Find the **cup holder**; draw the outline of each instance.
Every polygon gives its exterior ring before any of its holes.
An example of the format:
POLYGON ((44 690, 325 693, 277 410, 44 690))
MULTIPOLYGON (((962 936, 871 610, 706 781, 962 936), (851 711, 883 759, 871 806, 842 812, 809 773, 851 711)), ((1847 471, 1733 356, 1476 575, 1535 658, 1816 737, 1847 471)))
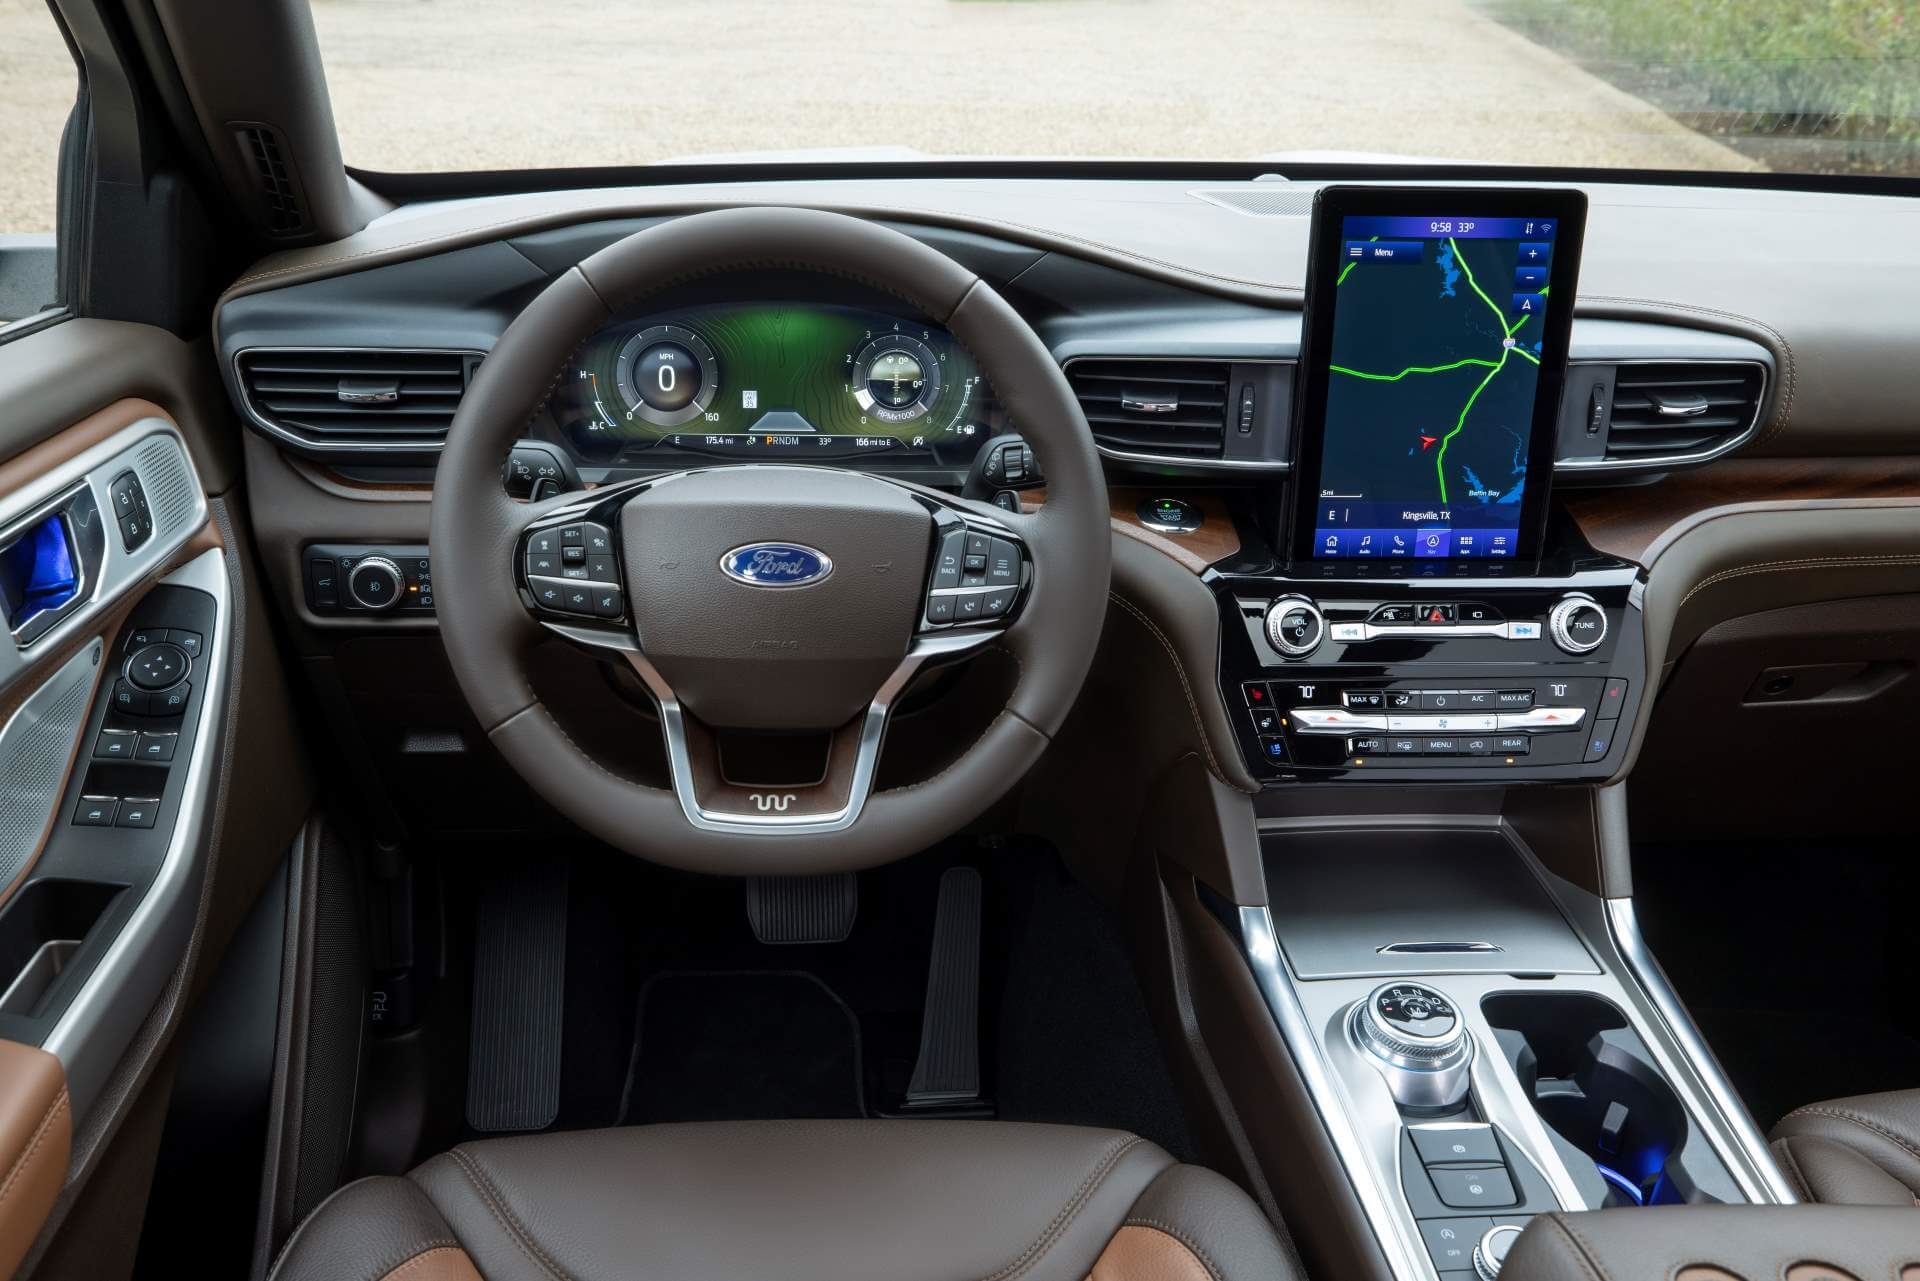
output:
POLYGON ((1579 993, 1520 993, 1489 996, 1481 1005, 1522 1086, 1590 1200, 1589 1208, 1698 1203, 1727 1199, 1702 1184, 1718 1185, 1729 1178, 1706 1144, 1692 1136, 1686 1108, 1654 1064, 1646 1046, 1617 1007, 1598 997, 1579 993))

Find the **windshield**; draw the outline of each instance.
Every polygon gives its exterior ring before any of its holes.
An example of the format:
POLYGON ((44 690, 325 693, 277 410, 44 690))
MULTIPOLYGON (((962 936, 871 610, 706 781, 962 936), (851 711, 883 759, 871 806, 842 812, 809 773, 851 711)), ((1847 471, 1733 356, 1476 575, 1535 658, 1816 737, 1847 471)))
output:
POLYGON ((1393 157, 1505 164, 1920 175, 1920 5, 1913 0, 750 0, 677 0, 668 6, 582 0, 313 0, 344 157, 363 170, 442 171, 749 159, 1094 158, 1270 161, 1393 157))

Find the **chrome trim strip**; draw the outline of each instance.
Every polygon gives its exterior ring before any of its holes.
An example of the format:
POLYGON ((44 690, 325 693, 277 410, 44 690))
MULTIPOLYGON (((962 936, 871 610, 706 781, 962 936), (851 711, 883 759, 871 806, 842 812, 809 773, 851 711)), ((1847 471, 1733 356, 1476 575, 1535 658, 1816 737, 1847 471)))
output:
POLYGON ((1239 923, 1243 953, 1313 1102, 1317 1112, 1393 1275, 1406 1281, 1437 1281, 1438 1275, 1416 1231, 1410 1231, 1411 1214, 1390 1205, 1371 1172, 1365 1150, 1344 1100, 1336 1088, 1323 1052, 1287 976, 1269 909, 1263 905, 1239 907, 1239 923))
POLYGON ((1670 985, 1641 934, 1631 897, 1603 899, 1607 927, 1614 945, 1634 981, 1645 994, 1719 1114, 1721 1120, 1774 1201, 1779 1204, 1796 1204, 1800 1199, 1770 1154, 1770 1149, 1670 985))
POLYGON ((197 663, 202 701, 195 742, 184 763, 185 785, 162 864, 131 915, 49 1034, 43 1047, 62 1061, 76 1117, 84 1116, 176 970, 191 941, 205 870, 205 845, 218 816, 213 809, 218 778, 217 765, 225 744, 226 696, 233 637, 231 598, 224 553, 210 548, 160 581, 203 591, 215 600, 215 620, 203 663, 197 663))
POLYGON ((240 366, 241 356, 255 353, 325 355, 331 354, 434 355, 484 359, 486 352, 471 349, 390 347, 289 346, 256 346, 235 350, 227 364, 233 398, 251 423, 269 436, 313 454, 352 455, 390 453, 438 453, 444 445, 444 436, 428 438, 345 442, 312 438, 267 418, 255 405, 248 394, 240 366))
POLYGON ((90 489, 101 520, 107 521, 101 563, 90 570, 85 601, 22 649, 8 637, 0 638, 0 691, 41 655, 56 649, 83 630, 125 592, 172 556, 208 520, 208 507, 196 468, 179 432, 163 418, 149 417, 138 420, 0 498, 0 528, 14 529, 67 501, 81 486, 90 489), (130 553, 125 550, 111 521, 110 484, 117 475, 131 469, 142 476, 144 486, 152 484, 134 457, 142 445, 154 436, 165 436, 175 445, 192 480, 193 506, 188 519, 170 534, 155 527, 147 542, 130 553))
MULTIPOLYGON (((1703 463, 1727 454, 1748 443, 1757 432, 1773 381, 1773 368, 1769 362, 1742 358, 1717 358, 1691 359, 1677 357, 1607 360, 1570 360, 1569 367, 1605 365, 1615 367, 1667 365, 1738 365, 1758 368, 1762 377, 1752 419, 1744 429, 1724 443, 1711 449, 1683 455, 1645 455, 1627 459, 1556 459, 1553 464, 1554 472, 1621 472, 1637 470, 1656 471, 1666 468, 1703 463)), ((1608 408, 1610 436, 1613 406, 1610 398, 1608 408)))

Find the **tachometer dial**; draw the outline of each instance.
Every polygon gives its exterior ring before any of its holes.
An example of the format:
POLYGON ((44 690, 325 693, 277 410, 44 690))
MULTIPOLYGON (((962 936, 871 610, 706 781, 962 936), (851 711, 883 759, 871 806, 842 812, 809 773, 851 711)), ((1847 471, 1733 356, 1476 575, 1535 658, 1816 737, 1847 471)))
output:
POLYGON ((939 359, 925 343, 902 334, 890 334, 869 341, 856 355, 851 379, 852 395, 866 414, 884 423, 905 423, 925 415, 938 398, 941 385, 939 359))
POLYGON ((676 427, 698 418, 707 411, 719 389, 719 372, 716 357, 708 344, 693 330, 678 325, 654 325, 633 333, 622 345, 616 363, 616 382, 626 418, 662 427, 676 427))

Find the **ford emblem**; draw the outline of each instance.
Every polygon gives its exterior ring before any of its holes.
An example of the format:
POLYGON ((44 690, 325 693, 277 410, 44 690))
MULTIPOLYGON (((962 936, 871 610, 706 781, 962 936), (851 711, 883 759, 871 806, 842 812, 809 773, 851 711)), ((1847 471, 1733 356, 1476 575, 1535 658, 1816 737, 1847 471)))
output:
POLYGON ((720 569, 730 579, 752 587, 782 588, 803 586, 825 580, 834 569, 831 558, 819 550, 797 544, 770 542, 748 544, 728 551, 719 560, 720 569))

